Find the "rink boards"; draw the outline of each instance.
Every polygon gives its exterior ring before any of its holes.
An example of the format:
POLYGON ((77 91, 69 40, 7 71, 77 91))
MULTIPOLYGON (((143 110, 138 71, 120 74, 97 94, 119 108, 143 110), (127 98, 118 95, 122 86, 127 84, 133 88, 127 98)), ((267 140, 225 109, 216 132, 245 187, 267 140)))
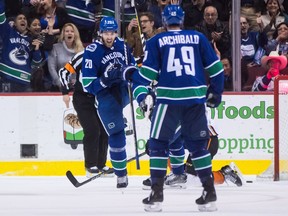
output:
MULTIPOLYGON (((18 176, 33 175, 64 175, 68 169, 79 175, 84 175, 83 162, 83 153, 81 141, 77 142, 77 146, 73 148, 63 134, 70 129, 65 129, 65 123, 63 119, 66 108, 62 100, 62 95, 58 94, 0 94, 0 104, 1 108, 0 117, 1 121, 0 128, 0 133, 1 137, 0 144, 1 151, 0 156, 0 175, 14 175, 18 176)), ((235 162, 244 174, 259 174, 266 170, 270 163, 273 156, 274 136, 274 118, 273 95, 270 93, 253 93, 240 94, 226 93, 223 97, 223 101, 219 107, 211 111, 210 115, 213 124, 219 134, 219 150, 213 161, 213 169, 217 169, 226 164, 231 162, 235 162)), ((137 143, 139 153, 143 152, 149 134, 150 122, 142 116, 136 102, 134 104, 136 119, 137 143)), ((130 175, 147 175, 149 172, 149 163, 147 155, 140 158, 141 164, 141 169, 137 170, 134 162, 128 163, 128 171, 130 175)), ((127 158, 135 157, 135 142, 132 135, 127 135, 127 158)), ((130 106, 127 106, 124 111, 124 115, 128 121, 127 133, 131 132, 131 117, 130 106)), ((79 127, 75 127, 77 134, 77 139, 81 138, 81 133, 79 136, 79 127)), ((68 138, 73 137, 73 130, 71 130, 68 138)), ((72 102, 69 107, 72 108, 72 102)))

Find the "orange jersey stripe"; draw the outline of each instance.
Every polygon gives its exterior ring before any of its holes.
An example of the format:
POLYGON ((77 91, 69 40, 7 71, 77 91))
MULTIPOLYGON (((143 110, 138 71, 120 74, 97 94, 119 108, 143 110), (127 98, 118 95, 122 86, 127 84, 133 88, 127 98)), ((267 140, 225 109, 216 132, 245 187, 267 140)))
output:
POLYGON ((71 73, 72 74, 76 72, 74 68, 71 64, 67 63, 66 62, 65 69, 71 73))

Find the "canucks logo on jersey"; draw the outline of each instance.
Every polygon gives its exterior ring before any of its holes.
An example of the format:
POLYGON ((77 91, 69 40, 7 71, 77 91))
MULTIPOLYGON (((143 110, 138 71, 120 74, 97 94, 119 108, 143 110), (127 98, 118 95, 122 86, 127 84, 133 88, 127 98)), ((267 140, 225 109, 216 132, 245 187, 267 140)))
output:
POLYGON ((17 47, 10 51, 9 56, 10 60, 14 63, 18 65, 25 65, 28 63, 25 61, 29 58, 29 54, 26 51, 24 46, 22 45, 19 47, 17 47))
POLYGON ((113 62, 109 62, 109 64, 106 68, 104 74, 109 72, 110 71, 116 69, 114 70, 118 70, 123 67, 123 64, 119 61, 120 60, 116 58, 116 59, 113 60, 113 62))

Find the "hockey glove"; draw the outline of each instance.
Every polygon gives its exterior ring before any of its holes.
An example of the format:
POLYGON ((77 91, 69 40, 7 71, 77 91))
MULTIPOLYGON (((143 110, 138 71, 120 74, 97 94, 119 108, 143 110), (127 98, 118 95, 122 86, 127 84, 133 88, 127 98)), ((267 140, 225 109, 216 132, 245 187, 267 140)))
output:
POLYGON ((123 76, 123 80, 131 81, 132 79, 133 73, 139 70, 138 69, 136 66, 131 65, 126 67, 125 67, 123 71, 123 75, 121 76, 123 76))
POLYGON ((221 94, 217 94, 217 93, 213 91, 211 87, 209 87, 207 91, 206 99, 206 103, 207 107, 214 108, 218 107, 221 102, 222 97, 221 94))
POLYGON ((152 95, 152 93, 148 93, 145 97, 140 103, 140 108, 143 113, 144 117, 151 119, 152 113, 154 107, 155 101, 155 95, 152 95))
POLYGON ((121 74, 119 70, 115 69, 114 69, 107 72, 106 72, 101 76, 100 81, 101 85, 105 88, 106 87, 110 87, 115 84, 118 83, 119 83, 123 80, 121 78, 121 74), (120 77, 119 75, 120 73, 120 77))
POLYGON ((103 87, 111 87, 113 85, 122 81, 121 66, 119 65, 112 65, 112 64, 108 66, 103 74, 100 79, 100 82, 103 87))

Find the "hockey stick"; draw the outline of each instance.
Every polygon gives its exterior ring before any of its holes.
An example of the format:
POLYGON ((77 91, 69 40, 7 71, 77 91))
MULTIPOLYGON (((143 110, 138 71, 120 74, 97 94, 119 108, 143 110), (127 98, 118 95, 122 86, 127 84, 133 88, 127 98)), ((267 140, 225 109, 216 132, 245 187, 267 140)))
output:
MULTIPOLYGON (((132 88, 132 84, 129 80, 128 85, 128 89, 130 104, 131 108, 131 112, 132 122, 133 132, 135 148, 135 151, 136 165, 138 171, 140 169, 140 165, 138 149, 137 141, 136 126, 135 115, 134 111, 133 98, 132 88)), ((125 62, 127 66, 128 64, 128 57, 127 48, 124 42, 125 62)))
MULTIPOLYGON (((104 172, 100 172, 100 173, 82 182, 79 182, 75 177, 69 169, 66 173, 66 176, 73 185, 77 188, 90 182, 100 177, 104 174, 105 174, 104 172)), ((136 159, 137 157, 135 156, 127 160, 127 164, 128 163, 136 159)), ((139 155, 138 154, 138 158, 143 156, 147 153, 145 151, 143 152, 139 155)))
POLYGON ((136 165, 138 171, 140 169, 140 165, 138 149, 137 141, 136 126, 134 110, 133 99, 133 97, 131 83, 127 84, 129 85, 128 87, 130 103, 131 108, 132 122, 133 132, 135 148, 135 153, 136 165))

